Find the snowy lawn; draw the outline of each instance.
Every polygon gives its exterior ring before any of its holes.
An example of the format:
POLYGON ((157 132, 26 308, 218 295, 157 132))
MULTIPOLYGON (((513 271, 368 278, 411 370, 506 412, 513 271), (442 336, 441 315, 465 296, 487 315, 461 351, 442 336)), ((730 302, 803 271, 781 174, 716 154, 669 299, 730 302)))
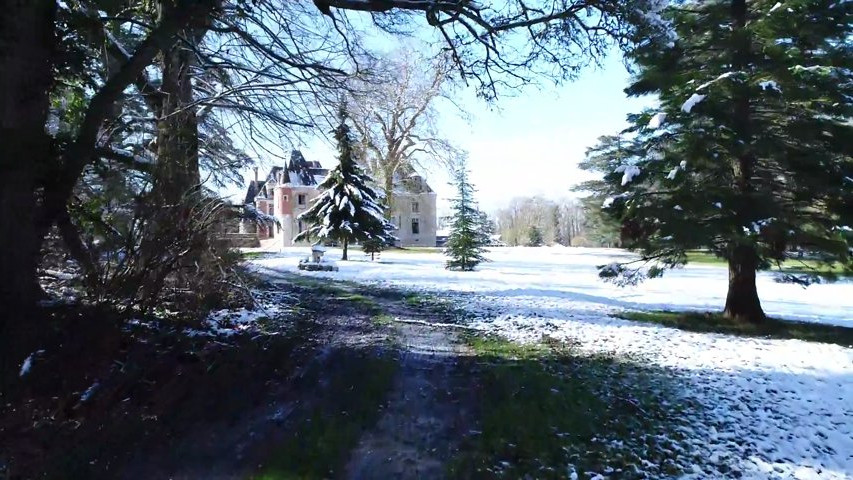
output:
MULTIPOLYGON (((690 478, 853 478, 853 349, 836 345, 789 340, 775 340, 690 332, 613 318, 612 314, 627 310, 720 310, 725 299, 727 271, 719 266, 699 265, 667 273, 664 277, 632 288, 621 288, 599 281, 594 267, 630 255, 616 250, 553 248, 504 248, 491 251, 492 262, 469 274, 443 270, 443 255, 383 252, 381 262, 356 261, 339 262, 340 272, 309 275, 430 292, 453 299, 456 306, 466 311, 476 327, 521 343, 536 343, 547 337, 568 342, 578 354, 605 355, 661 368, 682 387, 684 397, 699 406, 684 419, 683 459, 699 454, 704 460, 680 465, 690 478)), ((758 288, 766 313, 775 317, 853 327, 853 284, 846 282, 803 287, 774 283, 772 275, 761 274, 758 288)), ((304 249, 291 249, 252 261, 262 272, 296 271, 297 260, 308 252, 304 249)), ((339 255, 333 250, 327 254, 331 259, 339 255)), ((356 250, 350 256, 362 257, 356 250)))
MULTIPOLYGON (((488 257, 494 261, 481 265, 476 272, 451 272, 443 269, 444 256, 435 253, 383 252, 380 261, 372 262, 357 249, 351 249, 351 261, 338 263, 340 272, 325 275, 333 278, 421 290, 461 292, 506 299, 502 307, 516 305, 524 309, 534 308, 542 315, 557 316, 561 313, 611 313, 625 309, 653 310, 672 309, 711 311, 722 310, 727 288, 727 269, 718 265, 699 264, 667 272, 663 278, 648 281, 636 287, 621 288, 598 280, 596 266, 627 258, 631 255, 620 250, 543 247, 539 248, 493 248, 488 257)), ((847 281, 804 288, 796 285, 775 283, 773 274, 763 273, 759 275, 758 289, 766 314, 780 318, 853 326, 853 283, 847 281)), ((298 259, 308 255, 308 248, 286 248, 273 257, 259 258, 254 262, 259 266, 295 270, 298 259)), ((325 258, 331 260, 340 259, 340 250, 330 248, 325 258)))

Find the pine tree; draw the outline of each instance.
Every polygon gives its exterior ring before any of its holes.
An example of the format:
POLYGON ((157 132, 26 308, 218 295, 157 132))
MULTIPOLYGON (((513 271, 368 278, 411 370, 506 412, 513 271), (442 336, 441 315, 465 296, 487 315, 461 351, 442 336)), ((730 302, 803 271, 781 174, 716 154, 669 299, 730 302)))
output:
POLYGON ((531 225, 527 233, 528 238, 527 247, 538 247, 543 245, 544 241, 543 234, 540 228, 536 225, 531 225))
POLYGON ((375 261, 375 255, 380 253, 384 250, 386 246, 386 242, 380 239, 370 239, 362 242, 362 250, 365 254, 369 254, 371 257, 371 261, 375 261))
POLYGON ((299 218, 310 225, 307 229, 295 237, 294 242, 314 238, 340 242, 343 247, 342 260, 347 260, 348 245, 353 242, 373 240, 392 243, 395 239, 392 234, 393 226, 384 218, 379 196, 371 186, 372 182, 356 161, 353 149, 353 143, 345 112, 341 109, 339 126, 334 131, 339 153, 339 163, 328 175, 318 187, 325 190, 299 218))
MULTIPOLYGON (((604 173, 602 208, 621 223, 622 243, 638 251, 651 266, 645 273, 625 265, 611 265, 601 270, 602 276, 629 280, 662 274, 663 269, 685 264, 687 249, 706 248, 729 263, 729 285, 724 315, 739 321, 760 322, 765 318, 755 285, 756 271, 779 265, 799 249, 814 253, 823 264, 836 262, 851 270, 853 207, 853 85, 850 72, 853 67, 853 3, 824 0, 688 2, 690 8, 674 7, 668 12, 678 36, 673 46, 651 41, 633 53, 640 72, 627 92, 634 95, 659 94, 660 108, 628 117, 633 123, 619 165, 600 164, 593 167, 604 173)), ((806 283, 809 278, 788 277, 806 283)))
POLYGON ((565 229, 563 227, 563 220, 560 208, 558 205, 554 205, 551 212, 552 216, 552 226, 554 233, 554 243, 558 245, 562 245, 564 246, 571 242, 566 241, 565 229))
POLYGON ((471 271, 480 263, 488 260, 484 257, 485 247, 489 244, 488 224, 483 220, 489 218, 478 210, 474 196, 475 190, 469 181, 467 168, 464 163, 457 167, 454 173, 457 196, 452 201, 452 213, 450 232, 446 245, 445 254, 450 257, 446 264, 446 269, 456 269, 466 271, 471 271))

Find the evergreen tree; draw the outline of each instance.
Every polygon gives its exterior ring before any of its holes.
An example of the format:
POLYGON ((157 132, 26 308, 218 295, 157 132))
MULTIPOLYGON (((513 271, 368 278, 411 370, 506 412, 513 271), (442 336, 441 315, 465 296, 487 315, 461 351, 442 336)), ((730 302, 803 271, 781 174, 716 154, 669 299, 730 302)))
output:
POLYGON ((560 245, 567 245, 569 242, 566 241, 566 237, 564 233, 562 217, 560 207, 556 205, 552 208, 552 226, 554 233, 554 243, 560 245))
MULTIPOLYGON (((621 245, 620 236, 620 219, 613 214, 614 210, 607 208, 602 208, 606 201, 608 204, 614 200, 607 200, 615 194, 611 178, 606 178, 584 181, 572 190, 579 192, 587 192, 591 194, 581 200, 586 215, 584 226, 588 238, 593 244, 611 247, 617 247, 621 245)), ((578 164, 581 169, 598 171, 607 175, 614 172, 635 159, 640 153, 631 149, 636 147, 635 142, 627 140, 621 135, 606 135, 598 138, 598 144, 588 149, 584 160, 578 164)))
POLYGON ((371 261, 375 261, 375 255, 382 252, 385 248, 386 244, 383 240, 376 238, 372 239, 366 240, 362 243, 362 250, 365 254, 369 254, 371 257, 371 261))
POLYGON ((531 247, 535 247, 542 246, 544 242, 543 234, 540 228, 536 225, 532 225, 528 231, 528 239, 527 246, 531 247))
POLYGON ((488 217, 478 210, 474 196, 475 190, 469 181, 467 168, 464 163, 457 167, 454 173, 457 196, 452 201, 452 216, 449 237, 446 244, 445 254, 450 257, 446 264, 446 268, 467 271, 471 271, 480 263, 487 260, 483 255, 489 242, 488 225, 483 219, 488 217))
MULTIPOLYGON (((632 55, 640 70, 628 92, 633 95, 659 94, 661 108, 632 116, 627 145, 620 145, 618 166, 604 161, 589 166, 604 173, 604 183, 598 185, 604 211, 620 222, 623 244, 638 251, 650 266, 646 272, 622 264, 603 267, 601 275, 629 281, 661 274, 663 269, 683 265, 687 249, 706 248, 729 263, 729 285, 724 315, 739 321, 759 322, 765 319, 755 285, 756 270, 778 266, 798 250, 811 251, 823 264, 839 263, 850 270, 853 216, 853 90, 850 71, 853 67, 853 3, 828 0, 751 1, 718 0, 688 3, 690 8, 672 7, 668 14, 678 34, 674 44, 647 42, 632 55)), ((807 283, 809 278, 789 278, 807 283)))
POLYGON ((382 243, 396 240, 392 235, 393 227, 384 217, 379 195, 370 185, 372 181, 357 163, 353 149, 353 143, 345 112, 341 109, 339 126, 334 131, 339 153, 339 163, 328 175, 318 187, 326 189, 299 218, 309 224, 308 228, 293 239, 298 242, 316 236, 320 241, 327 240, 340 242, 343 247, 342 260, 347 260, 348 245, 353 242, 375 240, 382 243))

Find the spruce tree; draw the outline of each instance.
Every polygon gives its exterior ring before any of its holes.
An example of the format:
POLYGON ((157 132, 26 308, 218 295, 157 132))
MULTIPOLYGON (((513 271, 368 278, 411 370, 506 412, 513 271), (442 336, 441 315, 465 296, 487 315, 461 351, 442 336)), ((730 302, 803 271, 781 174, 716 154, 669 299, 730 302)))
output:
POLYGON ((478 210, 474 196, 475 190, 469 181, 467 168, 463 161, 456 169, 454 173, 457 195, 452 201, 452 209, 453 213, 451 218, 450 233, 446 244, 445 253, 450 259, 446 262, 446 269, 472 271, 478 264, 487 260, 483 255, 490 239, 488 231, 489 227, 484 220, 489 218, 478 210))
POLYGON ((369 254, 371 258, 371 262, 375 260, 375 256, 380 253, 384 250, 387 244, 386 242, 380 239, 370 239, 362 242, 362 250, 365 254, 369 254))
MULTIPOLYGON (((660 108, 628 117, 633 123, 619 149, 618 166, 604 161, 587 165, 604 173, 604 183, 596 185, 604 211, 620 222, 623 245, 639 251, 650 267, 645 271, 625 265, 608 265, 600 274, 629 281, 645 276, 658 276, 665 269, 685 264, 687 249, 705 248, 729 262, 729 285, 724 315, 739 321, 760 322, 765 318, 756 289, 756 271, 778 265, 805 249, 825 264, 839 263, 850 271, 853 236, 853 86, 850 73, 853 68, 853 3, 830 0, 745 1, 741 0, 689 2, 669 9, 668 15, 678 34, 674 44, 649 41, 632 54, 639 72, 626 92, 633 95, 659 94, 660 108)), ((788 276, 792 281, 809 282, 809 278, 788 276)))
POLYGON ((557 204, 552 208, 551 217, 552 222, 552 226, 554 233, 554 244, 566 246, 568 243, 564 234, 565 230, 563 227, 563 220, 560 208, 557 204))
POLYGON ((528 238, 527 247, 538 247, 543 245, 544 241, 543 234, 540 228, 536 225, 531 225, 527 233, 528 238))
POLYGON ((343 248, 342 260, 348 260, 348 246, 351 242, 374 240, 391 243, 396 239, 392 236, 393 226, 384 218, 379 195, 371 186, 373 182, 363 171, 357 162, 353 148, 354 143, 350 133, 345 112, 340 110, 340 123, 333 133, 337 142, 339 164, 332 170, 318 187, 326 190, 314 200, 310 208, 298 217, 310 225, 307 229, 295 237, 294 242, 312 238, 340 242, 343 248))

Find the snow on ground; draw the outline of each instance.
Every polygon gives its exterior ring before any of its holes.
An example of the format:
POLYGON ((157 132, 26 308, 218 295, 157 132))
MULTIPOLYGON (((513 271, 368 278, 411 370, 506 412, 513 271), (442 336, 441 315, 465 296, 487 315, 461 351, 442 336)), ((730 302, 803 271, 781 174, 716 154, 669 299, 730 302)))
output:
MULTIPOLYGON (((630 254, 619 250, 547 247, 537 248, 493 248, 488 256, 493 261, 482 265, 474 272, 451 272, 443 269, 444 256, 434 253, 412 253, 382 252, 381 261, 372 262, 357 249, 350 249, 350 257, 357 261, 339 262, 340 272, 312 274, 320 276, 423 290, 453 291, 505 298, 507 306, 523 305, 524 309, 535 308, 542 314, 573 313, 607 313, 627 309, 657 310, 664 309, 703 310, 722 310, 727 288, 727 269, 714 265, 690 265, 686 268, 667 272, 663 278, 650 280, 636 287, 622 288, 602 281, 597 277, 596 266, 630 258, 630 254)), ((853 326, 853 283, 840 283, 813 285, 807 288, 792 284, 775 283, 771 273, 759 274, 758 289, 764 309, 769 315, 787 319, 853 326)), ((298 260, 309 255, 309 248, 284 248, 276 257, 258 259, 252 263, 261 266, 295 271, 298 260)), ((330 249, 324 258, 335 260, 340 258, 340 250, 330 249)))
POLYGON ((853 479, 853 349, 832 345, 791 340, 770 340, 688 332, 605 317, 577 316, 573 319, 537 318, 521 315, 504 315, 474 322, 473 326, 522 342, 537 341, 545 336, 569 342, 582 352, 590 354, 608 354, 666 368, 677 382, 683 384, 685 396, 703 406, 688 423, 685 442, 696 452, 704 452, 705 466, 687 478, 732 478, 725 468, 741 471, 743 478, 853 479))
POLYGON ((202 329, 187 329, 186 333, 190 336, 230 336, 240 333, 254 333, 258 332, 262 321, 280 317, 291 311, 292 304, 294 299, 285 292, 274 290, 253 290, 252 295, 255 301, 255 305, 253 309, 242 308, 238 309, 223 309, 210 312, 204 320, 202 329))
MULTIPOLYGON (((703 406, 687 419, 686 444, 705 459, 698 466, 686 465, 687 478, 719 478, 739 476, 749 479, 779 478, 816 479, 853 479, 853 348, 791 340, 774 340, 689 332, 617 319, 608 315, 623 309, 682 309, 719 310, 725 301, 727 269, 709 265, 690 266, 636 287, 620 288, 598 280, 595 267, 630 255, 616 250, 560 248, 503 248, 490 251, 492 261, 475 272, 450 272, 443 269, 443 255, 383 252, 381 262, 357 261, 339 262, 340 272, 317 272, 310 275, 437 292, 454 298, 454 304, 470 312, 475 326, 520 342, 540 340, 544 335, 571 342, 582 354, 609 354, 665 369, 683 388, 685 397, 703 406)), ((853 286, 850 282, 803 287, 775 283, 771 275, 761 274, 758 289, 767 314, 790 319, 853 326, 853 286)), ((308 249, 289 249, 253 262, 260 271, 296 271, 296 264, 308 249)), ((333 257, 339 254, 333 249, 327 255, 333 257)))

